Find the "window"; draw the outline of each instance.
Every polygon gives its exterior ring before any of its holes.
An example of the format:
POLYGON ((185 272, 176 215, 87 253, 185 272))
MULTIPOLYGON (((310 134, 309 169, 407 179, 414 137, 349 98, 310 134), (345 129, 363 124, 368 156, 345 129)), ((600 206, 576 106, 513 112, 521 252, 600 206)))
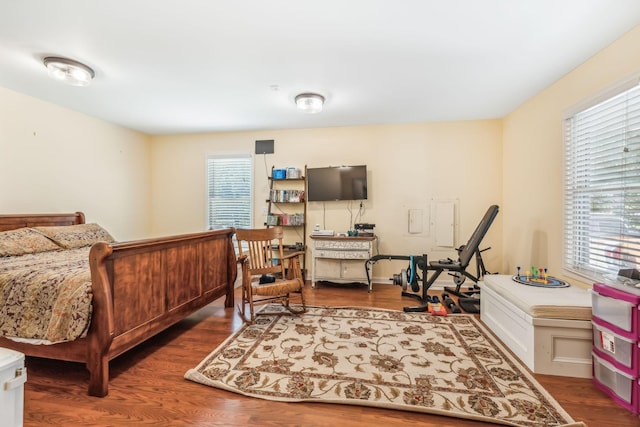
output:
POLYGON ((636 84, 623 92, 573 114, 565 119, 565 161, 564 260, 565 268, 575 273, 597 280, 605 276, 616 275, 620 269, 637 268, 640 261, 640 87, 636 84))
POLYGON ((252 222, 252 160, 251 155, 231 155, 227 156, 217 155, 207 157, 207 220, 208 229, 225 227, 246 228, 251 228, 252 222))

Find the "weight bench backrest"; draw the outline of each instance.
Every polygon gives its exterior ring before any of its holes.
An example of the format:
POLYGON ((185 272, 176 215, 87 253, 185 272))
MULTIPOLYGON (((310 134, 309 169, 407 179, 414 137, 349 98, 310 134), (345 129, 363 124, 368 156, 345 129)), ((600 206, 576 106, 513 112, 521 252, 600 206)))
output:
POLYGON ((463 269, 467 267, 485 235, 498 213, 499 209, 498 205, 491 205, 487 211, 479 224, 465 246, 464 246, 459 255, 459 261, 460 265, 463 269))

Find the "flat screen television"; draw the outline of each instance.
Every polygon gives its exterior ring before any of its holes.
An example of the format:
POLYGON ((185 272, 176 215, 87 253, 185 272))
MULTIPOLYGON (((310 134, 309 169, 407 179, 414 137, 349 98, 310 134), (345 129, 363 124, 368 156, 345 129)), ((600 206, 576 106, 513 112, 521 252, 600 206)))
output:
POLYGON ((307 199, 309 202, 318 201, 362 200, 367 199, 367 174, 366 165, 358 165, 354 166, 339 166, 333 167, 311 168, 307 168, 307 199))

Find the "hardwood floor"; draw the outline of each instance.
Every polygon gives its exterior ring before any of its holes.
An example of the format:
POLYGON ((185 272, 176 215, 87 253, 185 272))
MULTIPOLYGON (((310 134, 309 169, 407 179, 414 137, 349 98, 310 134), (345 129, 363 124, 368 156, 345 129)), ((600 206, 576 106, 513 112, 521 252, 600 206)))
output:
MULTIPOLYGON (((357 406, 307 403, 281 403, 246 397, 194 383, 183 378, 184 372, 195 366, 219 344, 242 324, 234 309, 224 309, 222 300, 218 300, 161 334, 111 362, 109 395, 104 398, 89 397, 86 393, 88 375, 83 365, 27 357, 28 380, 25 386, 25 426, 125 426, 129 425, 182 426, 328 426, 417 425, 429 427, 454 426, 488 426, 483 423, 438 416, 357 406)), ((640 426, 640 419, 616 404, 607 396, 593 386, 591 380, 541 375, 535 375, 537 379, 573 418, 591 427, 640 426)), ((305 291, 309 305, 353 305, 397 309, 415 305, 415 300, 400 296, 401 288, 388 284, 375 284, 373 293, 369 294, 364 286, 321 286, 312 290, 308 285, 305 291)))

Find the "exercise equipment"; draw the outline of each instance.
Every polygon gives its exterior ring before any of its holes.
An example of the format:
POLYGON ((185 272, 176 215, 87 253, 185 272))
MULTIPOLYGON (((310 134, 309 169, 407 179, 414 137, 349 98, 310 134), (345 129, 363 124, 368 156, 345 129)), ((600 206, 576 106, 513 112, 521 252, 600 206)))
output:
POLYGON ((442 293, 442 298, 443 302, 448 309, 451 310, 452 313, 456 314, 461 313, 461 310, 456 304, 450 297, 447 293, 442 293))
POLYGON ((440 275, 445 271, 452 276, 457 287, 453 288, 445 287, 445 291, 458 297, 458 304, 466 311, 473 313, 479 313, 479 298, 473 296, 479 293, 477 282, 487 273, 481 253, 491 248, 480 250, 479 246, 481 242, 498 213, 499 209, 498 205, 492 205, 488 209, 472 235, 466 244, 458 248, 458 260, 453 260, 449 258, 437 261, 427 262, 427 255, 418 256, 396 255, 376 255, 365 261, 365 267, 369 284, 371 287, 371 278, 368 270, 372 264, 380 260, 410 260, 409 266, 391 279, 395 285, 402 286, 402 295, 418 299, 422 304, 417 307, 404 307, 405 312, 427 311, 429 301, 428 290, 440 275), (467 292, 462 292, 461 287, 467 277, 475 283, 467 292), (467 268, 474 257, 476 261, 476 275, 469 273, 467 268), (409 286, 414 293, 408 291, 409 286), (431 275, 427 277, 430 271, 431 275))
POLYGON ((454 261, 449 259, 444 262, 431 262, 428 269, 434 271, 429 281, 430 284, 434 282, 442 272, 446 271, 454 277, 455 288, 445 287, 445 291, 458 297, 458 304, 466 311, 473 313, 479 313, 479 297, 474 296, 480 293, 477 283, 484 275, 489 274, 486 269, 482 257, 482 253, 490 248, 480 250, 479 246, 498 213, 499 209, 498 205, 492 205, 488 209, 466 244, 458 248, 458 260, 454 261), (467 292, 462 292, 461 287, 466 278, 471 279, 474 283, 467 292), (467 269, 472 258, 475 258, 476 264, 476 275, 469 273, 467 269))
POLYGON ((458 303, 461 309, 468 313, 480 313, 480 298, 473 297, 469 297, 465 298, 459 297, 458 299, 458 303))
POLYGON ((418 307, 404 307, 404 312, 413 312, 426 311, 427 307, 428 297, 427 293, 429 286, 427 283, 427 254, 421 255, 376 255, 365 261, 365 268, 368 282, 371 289, 371 282, 370 269, 373 264, 381 260, 405 260, 409 261, 408 267, 401 270, 399 274, 394 274, 391 280, 393 284, 402 287, 402 295, 420 300, 422 305, 418 307), (409 292, 410 287, 413 293, 409 292))

